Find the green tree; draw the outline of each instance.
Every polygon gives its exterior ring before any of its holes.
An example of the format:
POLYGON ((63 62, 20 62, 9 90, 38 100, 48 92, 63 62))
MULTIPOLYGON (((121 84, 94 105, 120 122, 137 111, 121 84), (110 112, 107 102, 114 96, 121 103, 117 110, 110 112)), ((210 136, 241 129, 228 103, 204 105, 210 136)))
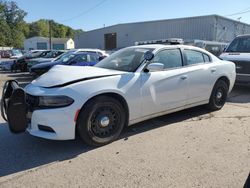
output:
POLYGON ((0 2, 0 46, 7 46, 11 44, 12 43, 11 34, 11 30, 9 26, 6 22, 5 15, 5 7, 1 0, 0 2))
MULTIPOLYGON (((0 46, 12 46, 18 48, 23 48, 23 43, 26 38, 37 36, 49 37, 49 24, 50 20, 42 19, 39 20, 30 24, 25 22, 24 19, 27 14, 25 11, 19 8, 16 2, 12 1, 8 1, 0 0, 0 46)), ((81 30, 75 30, 69 27, 62 24, 57 23, 52 20, 51 23, 52 37, 63 38, 74 38, 75 33, 84 32, 81 30)))
POLYGON ((49 22, 50 21, 46 20, 40 19, 42 20, 39 20, 30 24, 29 23, 29 28, 30 32, 29 33, 29 37, 39 36, 48 37, 49 35, 49 22))
POLYGON ((23 47, 24 34, 23 30, 24 26, 26 23, 24 22, 24 18, 27 14, 26 12, 20 9, 14 1, 1 1, 0 4, 0 34, 1 46, 13 46, 19 48, 23 47))
POLYGON ((15 27, 19 25, 17 24, 24 22, 24 18, 27 14, 27 13, 19 8, 16 2, 12 1, 6 1, 3 3, 4 9, 4 13, 5 19, 7 23, 10 27, 15 27))

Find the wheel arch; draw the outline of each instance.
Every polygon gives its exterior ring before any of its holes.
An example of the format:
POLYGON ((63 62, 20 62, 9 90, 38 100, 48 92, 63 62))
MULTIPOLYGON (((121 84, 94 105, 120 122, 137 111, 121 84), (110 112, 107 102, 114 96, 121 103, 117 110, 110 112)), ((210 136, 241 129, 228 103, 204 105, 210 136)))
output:
MULTIPOLYGON (((125 98, 120 94, 113 92, 103 92, 105 93, 97 94, 89 98, 83 105, 80 110, 84 109, 89 102, 97 98, 97 97, 104 96, 111 97, 117 99, 117 101, 121 103, 125 110, 126 115, 126 119, 125 126, 127 126, 129 122, 129 107, 127 102, 125 98)), ((78 116, 77 118, 76 124, 77 126, 78 116)))
POLYGON ((230 87, 230 79, 226 76, 222 76, 217 79, 215 84, 220 80, 224 81, 227 85, 229 89, 230 87))

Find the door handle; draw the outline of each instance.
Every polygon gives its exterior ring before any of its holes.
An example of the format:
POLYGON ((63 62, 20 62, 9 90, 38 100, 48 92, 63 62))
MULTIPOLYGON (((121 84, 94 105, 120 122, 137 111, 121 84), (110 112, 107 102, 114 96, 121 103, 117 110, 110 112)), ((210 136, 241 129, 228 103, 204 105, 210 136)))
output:
POLYGON ((213 73, 217 72, 216 71, 216 68, 212 68, 211 71, 213 73))
POLYGON ((181 76, 182 81, 183 80, 186 80, 188 78, 187 75, 185 75, 181 76))

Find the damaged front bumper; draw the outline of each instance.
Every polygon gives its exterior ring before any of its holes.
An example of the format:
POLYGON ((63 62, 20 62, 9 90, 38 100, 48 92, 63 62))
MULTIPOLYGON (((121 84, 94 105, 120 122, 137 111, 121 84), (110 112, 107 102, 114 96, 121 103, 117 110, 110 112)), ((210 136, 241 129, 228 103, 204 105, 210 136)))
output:
POLYGON ((79 108, 78 104, 74 104, 69 106, 57 108, 43 108, 39 106, 39 96, 43 96, 46 94, 60 93, 55 89, 48 89, 32 85, 27 86, 25 89, 21 88, 15 80, 10 80, 5 83, 2 94, 1 105, 1 114, 4 120, 8 122, 9 128, 12 133, 21 133, 27 131, 32 135, 38 137, 54 140, 70 140, 75 138, 75 127, 74 114, 79 108))

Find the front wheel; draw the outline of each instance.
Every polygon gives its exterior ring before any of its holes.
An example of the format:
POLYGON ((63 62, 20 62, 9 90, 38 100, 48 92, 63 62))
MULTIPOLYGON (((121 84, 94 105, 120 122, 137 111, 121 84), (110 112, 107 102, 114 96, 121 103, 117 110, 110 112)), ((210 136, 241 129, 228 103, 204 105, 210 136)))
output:
POLYGON ((125 124, 126 120, 126 115, 124 108, 121 103, 117 100, 111 97, 105 96, 100 96, 88 102, 80 112, 78 116, 77 125, 77 129, 78 133, 85 143, 95 146, 101 146, 110 143, 118 138, 125 124))
POLYGON ((226 82, 222 80, 218 80, 215 85, 213 89, 212 94, 211 94, 208 106, 211 110, 219 110, 223 107, 226 102, 228 94, 229 88, 229 87, 226 82))

